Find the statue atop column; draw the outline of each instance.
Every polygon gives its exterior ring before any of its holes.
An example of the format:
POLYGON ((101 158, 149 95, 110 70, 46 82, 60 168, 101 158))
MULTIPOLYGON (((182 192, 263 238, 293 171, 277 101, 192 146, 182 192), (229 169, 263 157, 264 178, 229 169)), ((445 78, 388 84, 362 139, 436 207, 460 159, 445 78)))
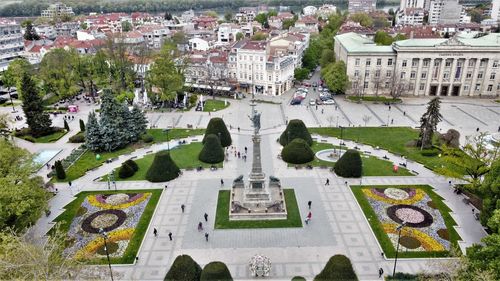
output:
POLYGON ((260 119, 261 113, 260 113, 255 110, 254 111, 252 116, 249 116, 250 120, 253 122, 253 126, 255 130, 256 133, 258 133, 260 129, 260 119))

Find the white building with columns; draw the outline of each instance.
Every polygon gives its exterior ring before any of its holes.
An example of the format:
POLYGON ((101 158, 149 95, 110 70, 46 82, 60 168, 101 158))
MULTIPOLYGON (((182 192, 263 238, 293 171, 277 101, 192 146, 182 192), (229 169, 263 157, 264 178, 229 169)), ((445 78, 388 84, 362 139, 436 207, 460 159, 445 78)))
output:
POLYGON ((378 46, 371 40, 361 35, 354 33, 346 33, 335 36, 335 43, 334 47, 336 59, 346 62, 347 74, 351 83, 348 94, 374 95, 376 93, 380 95, 389 94, 399 88, 404 96, 449 96, 496 97, 500 96, 500 34, 496 33, 480 36, 470 33, 447 39, 443 38, 433 39, 411 39, 394 42, 391 46, 378 46))

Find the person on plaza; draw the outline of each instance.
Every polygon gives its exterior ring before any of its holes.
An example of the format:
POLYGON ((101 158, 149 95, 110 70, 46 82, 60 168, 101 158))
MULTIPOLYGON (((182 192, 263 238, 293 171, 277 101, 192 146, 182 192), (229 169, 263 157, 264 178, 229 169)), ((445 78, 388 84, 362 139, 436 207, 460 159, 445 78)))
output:
POLYGON ((158 232, 156 228, 155 228, 154 227, 153 233, 156 238, 158 234, 158 232))
POLYGON ((241 155, 239 151, 237 153, 238 158, 241 158, 241 155))
POLYGON ((204 217, 205 221, 208 222, 208 214, 206 213, 205 212, 204 217))
POLYGON ((308 208, 311 209, 312 201, 308 201, 308 208))
POLYGON ((198 231, 202 231, 203 229, 203 227, 202 222, 199 222, 198 227, 198 231))
POLYGON ((72 182, 70 180, 68 183, 69 187, 73 186, 72 185, 72 182))
POLYGON ((205 233, 205 238, 207 243, 208 241, 209 234, 207 233, 205 233))
POLYGON ((406 116, 406 112, 404 110, 403 115, 406 116))
POLYGON ((391 105, 388 106, 389 112, 391 109, 391 105))
POLYGON ((394 119, 391 119, 391 124, 395 123, 394 122, 394 119))
POLYGON ((222 178, 220 181, 222 187, 223 185, 224 187, 224 182, 222 178))
POLYGON ((182 213, 184 213, 185 209, 185 205, 183 203, 181 206, 182 213))
POLYGON ((379 268, 379 278, 381 278, 384 272, 385 271, 381 268, 379 268))
POLYGON ((170 231, 168 235, 170 240, 171 242, 172 240, 172 234, 170 231))
POLYGON ((306 224, 308 224, 312 217, 312 213, 310 211, 306 217, 306 221, 305 219, 306 224))
POLYGON ((322 115, 324 113, 324 109, 322 109, 321 112, 322 115))
POLYGON ((325 184, 325 185, 329 185, 330 183, 329 179, 327 177, 325 184))
POLYGON ((240 132, 240 127, 237 128, 238 132, 240 132))
POLYGON ((247 153, 247 147, 246 146, 244 147, 245 153, 247 153))

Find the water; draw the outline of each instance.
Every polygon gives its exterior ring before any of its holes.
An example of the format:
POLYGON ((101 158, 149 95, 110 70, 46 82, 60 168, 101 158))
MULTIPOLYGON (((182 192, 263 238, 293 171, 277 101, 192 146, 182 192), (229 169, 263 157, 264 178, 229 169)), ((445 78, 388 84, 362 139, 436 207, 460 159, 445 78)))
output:
POLYGON ((60 149, 48 149, 46 150, 42 150, 35 155, 34 160, 35 163, 40 165, 44 165, 57 155, 57 154, 63 150, 60 149))

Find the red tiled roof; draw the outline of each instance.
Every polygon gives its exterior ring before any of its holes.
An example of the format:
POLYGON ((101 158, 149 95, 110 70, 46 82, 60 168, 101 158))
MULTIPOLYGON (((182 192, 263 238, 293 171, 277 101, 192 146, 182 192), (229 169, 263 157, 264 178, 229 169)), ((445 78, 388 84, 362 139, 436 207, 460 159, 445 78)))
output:
POLYGON ((266 42, 256 41, 247 41, 241 48, 241 49, 258 50, 264 50, 266 47, 266 42))

